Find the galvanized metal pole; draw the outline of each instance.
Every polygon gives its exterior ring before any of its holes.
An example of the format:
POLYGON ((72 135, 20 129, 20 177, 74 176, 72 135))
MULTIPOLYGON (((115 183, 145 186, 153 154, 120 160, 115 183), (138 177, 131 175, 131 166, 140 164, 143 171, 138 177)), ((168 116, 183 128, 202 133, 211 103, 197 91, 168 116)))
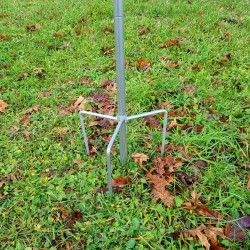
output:
POLYGON ((124 52, 124 27, 123 0, 114 0, 114 17, 115 39, 116 61, 116 72, 117 88, 118 110, 118 121, 122 121, 122 123, 119 132, 120 159, 122 164, 126 162, 127 156, 126 133, 126 104, 125 81, 125 75, 124 52))

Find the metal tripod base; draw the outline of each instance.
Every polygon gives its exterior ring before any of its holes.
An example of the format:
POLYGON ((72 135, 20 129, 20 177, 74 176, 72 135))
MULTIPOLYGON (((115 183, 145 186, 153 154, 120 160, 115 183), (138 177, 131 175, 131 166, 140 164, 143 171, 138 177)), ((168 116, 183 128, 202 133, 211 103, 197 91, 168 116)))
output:
POLYGON ((162 136, 161 154, 163 157, 164 151, 164 149, 166 134, 167 118, 168 114, 166 110, 164 109, 160 109, 162 110, 158 110, 144 113, 127 117, 128 116, 119 116, 115 117, 96 113, 87 111, 80 111, 79 113, 85 145, 88 156, 90 153, 86 131, 84 124, 83 116, 84 114, 98 117, 105 118, 118 121, 118 123, 111 139, 108 145, 106 153, 107 162, 108 184, 109 194, 111 198, 113 193, 112 186, 112 181, 111 158, 111 149, 118 134, 120 131, 120 159, 122 164, 124 164, 126 160, 127 156, 126 147, 126 123, 130 120, 143 117, 164 113, 164 118, 162 136))

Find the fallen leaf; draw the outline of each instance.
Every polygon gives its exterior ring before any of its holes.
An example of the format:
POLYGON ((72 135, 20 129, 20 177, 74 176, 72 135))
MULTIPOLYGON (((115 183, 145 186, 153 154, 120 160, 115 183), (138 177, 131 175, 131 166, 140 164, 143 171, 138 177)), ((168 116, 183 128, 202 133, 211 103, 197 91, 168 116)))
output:
POLYGON ((171 68, 178 68, 179 65, 178 62, 175 62, 171 60, 168 60, 167 62, 167 66, 169 66, 171 68))
POLYGON ((61 216, 64 221, 68 216, 68 211, 60 202, 57 208, 59 208, 57 209, 61 211, 61 216))
POLYGON ((77 98, 73 98, 70 102, 72 110, 71 108, 71 110, 76 111, 80 111, 84 109, 84 104, 86 104, 88 100, 82 96, 80 96, 76 99, 77 98))
POLYGON ((157 107, 161 109, 167 109, 168 110, 172 108, 174 106, 172 106, 170 101, 166 101, 164 102, 159 102, 157 103, 157 107))
POLYGON ((210 248, 210 243, 208 241, 207 236, 203 233, 202 232, 206 227, 207 226, 203 225, 203 224, 198 227, 193 229, 189 229, 184 232, 184 235, 187 237, 189 235, 193 236, 195 239, 196 235, 199 239, 202 245, 206 247, 206 250, 209 250, 210 248))
POLYGON ((53 128, 50 134, 50 135, 59 136, 61 140, 64 140, 66 135, 68 134, 69 128, 70 127, 56 127, 54 128, 53 128))
POLYGON ((106 56, 110 55, 114 53, 115 49, 111 47, 112 48, 108 47, 102 47, 100 50, 102 54, 106 56))
POLYGON ((228 53, 228 54, 223 55, 221 59, 221 62, 226 62, 230 60, 232 56, 232 53, 228 53))
POLYGON ((6 33, 2 33, 0 37, 0 40, 9 40, 9 38, 6 33))
POLYGON ((167 46, 167 44, 159 44, 158 47, 161 48, 166 48, 167 46))
POLYGON ((171 117, 183 117, 187 116, 187 110, 183 107, 180 109, 170 109, 168 113, 168 116, 171 117))
POLYGON ((84 162, 80 159, 75 159, 73 162, 78 165, 82 164, 84 162))
POLYGON ((226 39, 230 39, 231 35, 229 32, 226 32, 224 36, 226 39))
POLYGON ((26 115, 22 116, 22 117, 19 121, 25 126, 29 126, 31 122, 29 118, 29 115, 26 115))
POLYGON ((250 174, 249 172, 247 178, 248 182, 247 185, 247 189, 250 189, 250 174))
POLYGON ((235 222, 234 224, 230 223, 227 223, 225 230, 225 235, 230 239, 234 239, 237 241, 242 241, 248 238, 247 233, 248 232, 245 232, 250 230, 250 216, 248 215, 246 216, 245 216, 236 221, 235 222))
POLYGON ((25 72, 26 73, 22 73, 18 78, 18 81, 20 81, 27 77, 29 74, 25 72))
POLYGON ((120 189, 130 184, 131 184, 131 179, 129 177, 125 177, 119 176, 115 178, 112 181, 112 187, 114 188, 118 188, 120 189))
POLYGON ((92 85, 93 83, 93 81, 88 79, 87 77, 84 77, 79 80, 79 85, 92 85))
POLYGON ((27 131, 23 131, 22 134, 24 134, 26 139, 26 140, 30 140, 30 136, 31 132, 27 131))
POLYGON ((42 27, 38 24, 34 24, 36 25, 27 25, 26 28, 27 31, 36 31, 40 29, 42 27))
POLYGON ((156 116, 146 116, 144 119, 146 123, 146 124, 150 125, 151 128, 159 128, 160 126, 160 124, 156 116))
POLYGON ((53 36, 55 38, 59 38, 63 39, 65 37, 62 33, 58 32, 54 33, 53 36))
POLYGON ((106 26, 106 27, 103 28, 103 32, 106 34, 110 33, 114 33, 114 32, 113 28, 110 28, 106 26))
POLYGON ((72 248, 72 244, 73 246, 72 242, 66 242, 65 246, 66 248, 66 250, 71 250, 72 248))
POLYGON ((9 106, 8 104, 1 99, 0 100, 0 112, 5 113, 6 111, 6 107, 9 106))
POLYGON ((183 90, 183 93, 185 93, 191 97, 194 97, 194 92, 196 88, 196 86, 192 85, 190 85, 186 87, 187 88, 183 90))
POLYGON ((37 77, 41 79, 44 78, 45 78, 45 70, 42 68, 37 68, 33 70, 33 72, 37 77))
POLYGON ((199 65, 192 65, 191 68, 191 70, 197 70, 198 71, 202 69, 203 68, 199 65))
POLYGON ((167 128, 168 131, 175 127, 182 127, 182 125, 178 123, 176 118, 174 118, 174 120, 170 122, 167 128))
POLYGON ((74 220, 78 220, 82 218, 83 216, 81 211, 79 210, 75 210, 77 211, 72 212, 70 216, 71 219, 74 220))
POLYGON ((198 168, 199 167, 203 168, 207 166, 207 163, 205 161, 199 160, 195 162, 195 164, 198 168))
POLYGON ((40 105, 35 105, 37 106, 31 107, 31 108, 24 111, 24 115, 28 115, 28 116, 32 114, 34 112, 38 112, 40 105))
POLYGON ((142 59, 138 59, 136 64, 136 68, 139 70, 144 70, 142 71, 149 72, 151 69, 151 63, 147 60, 149 59, 143 58, 142 59))
POLYGON ((59 49, 63 49, 68 47, 72 44, 69 42, 64 42, 59 48, 59 49))
POLYGON ((1 195, 0 193, 0 201, 5 199, 6 198, 8 197, 5 195, 1 195))
POLYGON ((147 179, 151 181, 150 183, 151 185, 151 190, 150 195, 152 195, 154 196, 153 201, 156 202, 160 199, 163 202, 164 206, 170 206, 170 207, 174 205, 174 196, 166 189, 166 185, 169 185, 169 181, 166 180, 163 176, 157 175, 153 175, 149 172, 147 175, 147 179))
POLYGON ((43 92, 40 92, 38 95, 39 97, 44 98, 51 95, 51 92, 47 91, 43 92))
POLYGON ((167 47, 178 46, 180 45, 178 40, 171 39, 167 41, 167 47))
POLYGON ((141 167, 145 170, 148 171, 144 168, 143 164, 144 160, 145 162, 149 159, 147 155, 143 153, 135 153, 137 154, 133 154, 132 157, 133 158, 135 162, 137 162, 140 166, 141 167))
POLYGON ((21 129, 17 126, 13 126, 8 129, 11 131, 15 131, 13 130, 18 131, 21 129))

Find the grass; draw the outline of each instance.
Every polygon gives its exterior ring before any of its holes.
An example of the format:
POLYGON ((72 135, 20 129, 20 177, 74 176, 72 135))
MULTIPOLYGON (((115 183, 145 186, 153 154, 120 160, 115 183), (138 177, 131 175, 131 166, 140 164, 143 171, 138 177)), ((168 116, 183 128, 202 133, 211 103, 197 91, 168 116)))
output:
MULTIPOLYGON (((115 194, 113 199, 109 199, 107 194, 95 193, 95 187, 103 187, 107 184, 104 148, 101 140, 97 135, 96 146, 99 152, 93 157, 88 158, 85 153, 78 114, 70 113, 65 116, 57 115, 63 107, 68 107, 72 98, 82 96, 86 98, 95 92, 103 91, 99 84, 105 79, 114 80, 113 53, 105 56, 102 52, 114 48, 112 2, 108 1, 39 1, 15 1, 1 0, 0 8, 0 98, 9 105, 4 113, 0 113, 0 153, 1 157, 0 166, 0 197, 5 197, 0 200, 0 249, 130 249, 205 249, 199 241, 188 240, 174 234, 186 229, 195 228, 205 222, 204 218, 187 211, 182 206, 166 207, 160 202, 154 203, 150 194, 150 186, 143 170, 131 159, 121 168, 117 153, 114 158, 114 176, 130 176, 133 183, 122 192, 115 194), (69 214, 79 210, 83 216, 71 226, 63 219, 59 204, 63 206, 69 214), (30 123, 26 125, 24 111, 39 104, 38 112, 32 112, 29 116, 30 123), (79 81, 84 77, 92 81, 92 85, 80 85, 79 81), (39 29, 28 32, 25 26, 39 24, 39 29), (41 92, 49 92, 48 96, 41 96, 41 92), (82 162, 76 163, 76 158, 82 162)), ((225 227, 229 217, 234 220, 250 213, 247 177, 249 170, 249 92, 249 49, 248 42, 249 28, 248 1, 179 1, 139 1, 125 0, 125 47, 127 64, 126 71, 127 113, 131 115, 157 109, 160 102, 168 102, 169 111, 185 110, 186 114, 177 116, 179 125, 203 126, 202 132, 189 131, 177 127, 170 130, 165 144, 174 144, 172 156, 184 158, 177 148, 182 147, 190 159, 179 169, 193 175, 193 166, 200 159, 208 164, 200 170, 199 184, 192 187, 207 200, 206 206, 225 215, 224 219, 218 221, 216 227, 225 227), (137 60, 145 57, 151 64, 149 73, 136 68, 137 60), (170 40, 177 40, 180 46, 158 47, 170 40), (172 67, 170 62, 177 62, 179 67, 172 67), (185 92, 190 85, 194 89, 185 92)), ((158 155, 160 132, 145 125, 141 119, 128 124, 128 144, 129 154, 144 152, 151 158, 144 166, 149 169, 153 168, 153 161, 158 155)), ((250 243, 249 238, 242 242, 226 239, 220 241, 220 245, 228 249, 249 249, 250 243)), ((171 188, 179 187, 181 191, 174 194, 181 203, 190 199, 190 192, 176 179, 171 188)), ((88 128, 88 133, 99 133, 98 128, 88 128)), ((169 123, 175 118, 170 115, 169 123)))

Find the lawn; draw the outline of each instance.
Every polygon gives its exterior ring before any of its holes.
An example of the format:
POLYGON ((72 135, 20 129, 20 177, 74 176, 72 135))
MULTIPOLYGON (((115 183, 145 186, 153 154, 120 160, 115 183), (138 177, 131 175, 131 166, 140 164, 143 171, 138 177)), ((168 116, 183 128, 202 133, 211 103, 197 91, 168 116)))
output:
POLYGON ((119 146, 117 141, 112 152, 112 160, 115 194, 111 199, 106 191, 107 181, 105 150, 116 124, 90 117, 85 120, 90 142, 91 157, 86 156, 78 113, 81 109, 97 112, 116 115, 116 101, 113 1, 61 0, 18 0, 14 1, 0 0, 0 234, 0 249, 51 249, 180 249, 250 249, 250 160, 249 135, 250 131, 249 36, 249 2, 242 0, 205 1, 201 0, 125 0, 125 49, 127 114, 131 115, 163 108, 169 111, 165 156, 160 158, 162 116, 128 122, 127 136, 128 146, 128 160, 123 167, 119 161, 119 146))

